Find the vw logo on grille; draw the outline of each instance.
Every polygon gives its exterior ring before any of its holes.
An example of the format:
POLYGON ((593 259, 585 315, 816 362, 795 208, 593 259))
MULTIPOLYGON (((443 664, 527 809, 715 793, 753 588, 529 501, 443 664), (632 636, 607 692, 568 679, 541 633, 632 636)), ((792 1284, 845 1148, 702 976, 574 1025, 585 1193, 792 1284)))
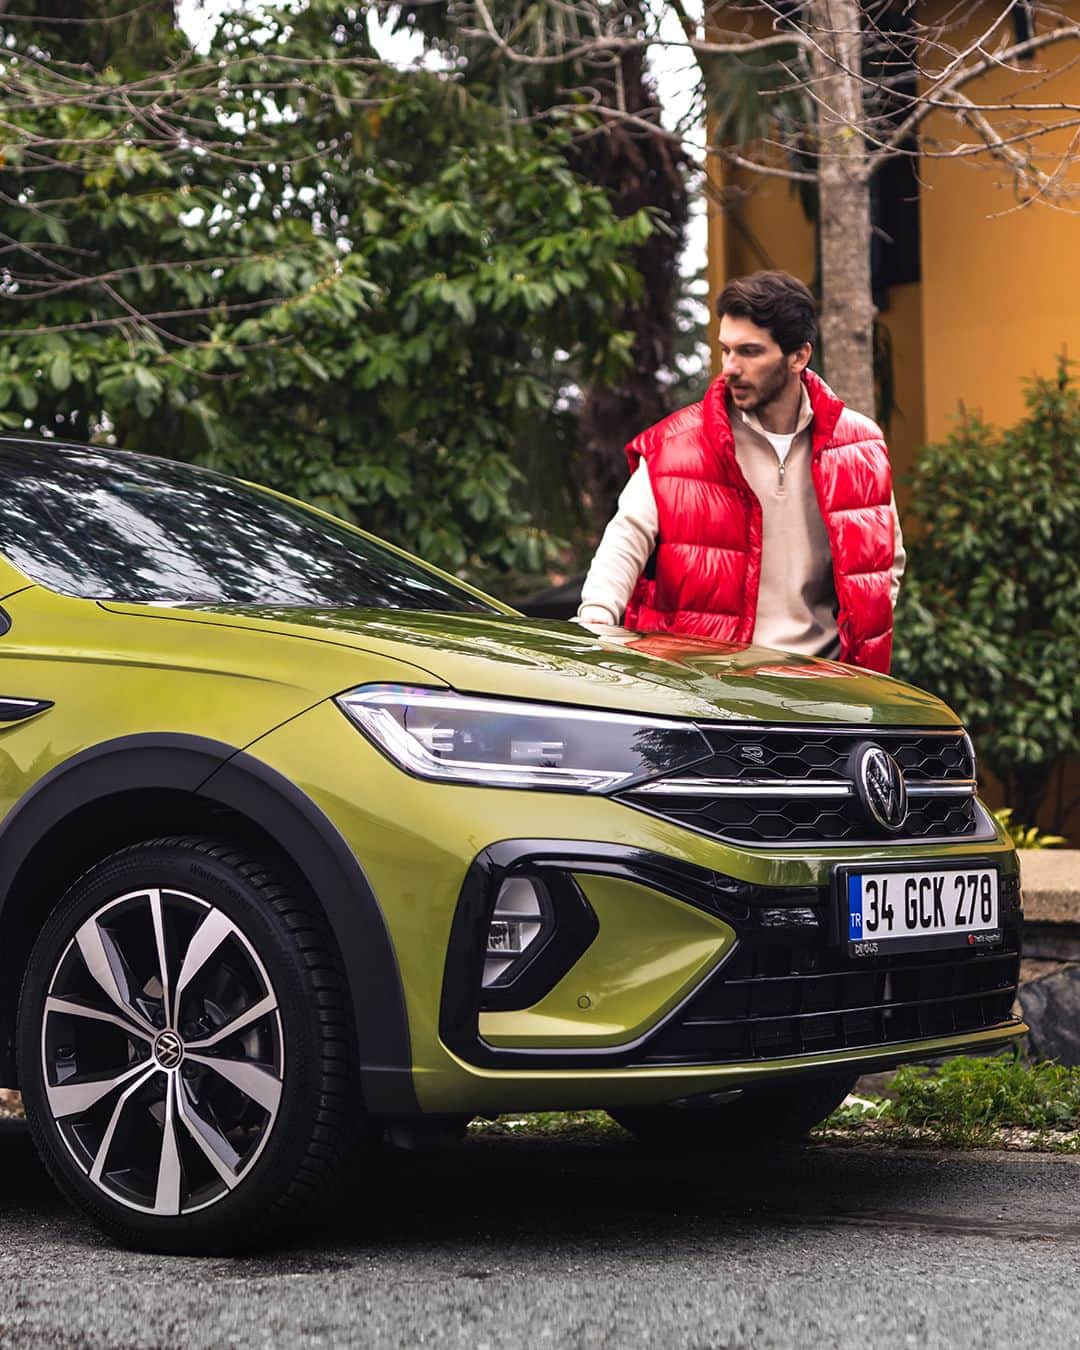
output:
POLYGON ((893 757, 877 745, 864 743, 857 748, 854 759, 854 776, 856 793, 864 812, 870 821, 891 832, 900 831, 908 816, 907 793, 901 768, 893 757))
POLYGON ((184 1051, 182 1041, 173 1031, 165 1031, 158 1038, 154 1046, 154 1055, 160 1067, 168 1070, 176 1068, 183 1058, 184 1051))

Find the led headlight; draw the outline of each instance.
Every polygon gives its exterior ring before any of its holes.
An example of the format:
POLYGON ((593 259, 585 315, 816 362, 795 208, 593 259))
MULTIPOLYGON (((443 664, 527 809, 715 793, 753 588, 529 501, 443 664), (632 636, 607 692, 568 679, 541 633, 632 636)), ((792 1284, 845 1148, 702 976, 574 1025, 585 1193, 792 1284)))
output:
POLYGON ((711 753, 704 736, 694 724, 496 698, 465 696, 449 691, 390 685, 367 685, 340 696, 336 701, 347 714, 398 766, 421 778, 477 785, 599 793, 612 791, 690 765, 711 753))

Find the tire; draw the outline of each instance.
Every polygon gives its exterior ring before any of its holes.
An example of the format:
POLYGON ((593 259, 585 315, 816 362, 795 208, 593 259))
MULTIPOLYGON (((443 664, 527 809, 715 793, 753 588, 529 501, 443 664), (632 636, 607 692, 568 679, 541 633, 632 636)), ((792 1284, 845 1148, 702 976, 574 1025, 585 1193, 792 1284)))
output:
POLYGON ((609 1108, 608 1114, 643 1143, 662 1148, 675 1147, 700 1151, 750 1150, 799 1139, 840 1105, 855 1083, 857 1075, 839 1074, 801 1082, 795 1081, 748 1089, 744 1096, 723 1105, 667 1105, 639 1108, 609 1108))
POLYGON ((151 840, 116 853, 77 880, 44 925, 32 952, 20 999, 17 1034, 20 1082, 33 1139, 62 1193, 123 1245, 163 1252, 217 1253, 265 1245, 281 1227, 311 1207, 337 1171, 360 1124, 345 982, 322 916, 258 858, 227 843, 193 836, 151 840))

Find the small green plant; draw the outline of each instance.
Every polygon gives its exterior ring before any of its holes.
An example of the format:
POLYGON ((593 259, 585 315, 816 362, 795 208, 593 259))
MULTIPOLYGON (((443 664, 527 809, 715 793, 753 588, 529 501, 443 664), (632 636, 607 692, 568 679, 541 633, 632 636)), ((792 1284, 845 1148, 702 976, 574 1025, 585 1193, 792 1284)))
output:
POLYGON ((932 1128, 942 1143, 962 1147, 984 1146, 996 1142, 1003 1127, 1018 1127, 1039 1131, 1074 1131, 1080 1128, 1080 1069, 1049 1062, 1030 1064, 1012 1057, 984 1059, 955 1058, 933 1068, 906 1066, 899 1070, 892 1084, 894 1098, 889 1116, 899 1123, 932 1128))
POLYGON ((870 1123, 889 1119, 892 1103, 887 1097, 851 1095, 839 1106, 833 1112, 819 1128, 823 1130, 858 1130, 870 1123))
POLYGON ((626 1137, 626 1132, 603 1110, 586 1110, 582 1111, 521 1113, 500 1116, 496 1121, 476 1120, 469 1127, 469 1135, 492 1136, 516 1136, 532 1138, 547 1138, 597 1140, 608 1138, 626 1137))
POLYGON ((993 812, 994 818, 1010 837, 1015 847, 1022 850, 1041 849, 1049 849, 1064 846, 1068 841, 1062 836, 1042 832, 1034 825, 1023 825, 1013 822, 1013 808, 1003 807, 993 812))
POLYGON ((958 1148, 990 1147, 1003 1142, 1002 1130, 1021 1129, 1030 1132, 1036 1145, 1056 1151, 1080 1151, 1080 1069, 1049 1062, 1032 1064, 1012 1055, 992 1058, 954 1058, 936 1066, 903 1066, 892 1080, 889 1098, 849 1099, 822 1125, 823 1132, 833 1137, 838 1132, 855 1139, 871 1137, 876 1141, 898 1146, 931 1145, 958 1148))

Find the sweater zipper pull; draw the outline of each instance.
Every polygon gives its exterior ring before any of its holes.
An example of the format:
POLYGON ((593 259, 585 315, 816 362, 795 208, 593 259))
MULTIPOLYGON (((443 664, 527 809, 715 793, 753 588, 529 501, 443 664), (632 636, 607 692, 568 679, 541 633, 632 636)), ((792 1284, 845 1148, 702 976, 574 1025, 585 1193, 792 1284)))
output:
POLYGON ((786 462, 783 460, 778 460, 778 475, 779 489, 783 491, 786 469, 786 462))

